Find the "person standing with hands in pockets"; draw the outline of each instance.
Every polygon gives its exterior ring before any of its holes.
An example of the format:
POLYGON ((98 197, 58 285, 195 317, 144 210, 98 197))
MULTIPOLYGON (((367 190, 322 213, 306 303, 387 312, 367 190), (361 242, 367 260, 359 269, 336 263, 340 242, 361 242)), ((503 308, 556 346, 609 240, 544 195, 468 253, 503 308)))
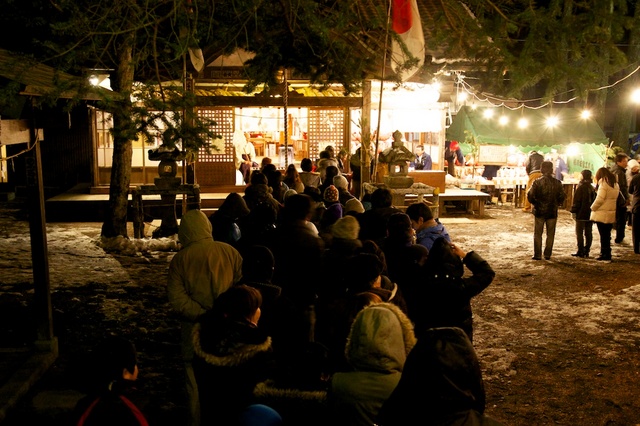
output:
POLYGON ((535 218, 534 237, 534 255, 531 260, 541 260, 543 252, 542 249, 542 234, 546 226, 546 238, 544 250, 544 256, 545 260, 549 260, 552 254, 558 213, 558 207, 564 202, 565 196, 562 183, 553 176, 553 163, 549 161, 544 161, 541 165, 541 170, 542 176, 534 181, 529 192, 527 194, 527 198, 533 207, 532 211, 535 218))
POLYGON ((575 222, 575 230, 578 249, 576 253, 571 255, 575 257, 588 258, 592 242, 592 233, 593 223, 590 219, 591 210, 591 206, 596 197, 595 190, 592 185, 592 174, 590 170, 584 170, 581 172, 582 178, 575 191, 573 202, 571 209, 572 216, 575 222))

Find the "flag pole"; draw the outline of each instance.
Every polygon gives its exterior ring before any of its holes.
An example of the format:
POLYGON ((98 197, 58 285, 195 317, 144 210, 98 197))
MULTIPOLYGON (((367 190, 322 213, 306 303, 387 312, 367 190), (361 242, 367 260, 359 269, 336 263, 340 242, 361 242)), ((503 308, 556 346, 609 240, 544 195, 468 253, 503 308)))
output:
POLYGON ((377 176, 378 150, 379 144, 380 125, 381 119, 382 102, 384 83, 386 72, 386 62, 388 46, 389 31, 391 11, 391 7, 393 0, 389 0, 389 4, 388 8, 387 17, 383 60, 381 72, 380 91, 378 107, 378 117, 376 130, 375 149, 373 159, 374 168, 373 169, 372 181, 376 182, 377 176))

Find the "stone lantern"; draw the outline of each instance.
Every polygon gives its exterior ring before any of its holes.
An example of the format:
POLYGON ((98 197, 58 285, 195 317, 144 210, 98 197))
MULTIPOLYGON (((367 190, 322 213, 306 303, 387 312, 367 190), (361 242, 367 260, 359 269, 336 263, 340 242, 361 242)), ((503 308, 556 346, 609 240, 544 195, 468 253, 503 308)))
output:
POLYGON ((158 168, 159 177, 155 178, 155 185, 159 191, 163 207, 163 212, 161 226, 153 232, 153 238, 159 238, 173 235, 178 232, 178 226, 175 207, 176 203, 176 194, 182 182, 181 177, 176 177, 178 169, 178 161, 184 160, 185 156, 179 149, 175 148, 172 151, 163 145, 156 149, 148 150, 148 157, 150 161, 160 161, 158 168))

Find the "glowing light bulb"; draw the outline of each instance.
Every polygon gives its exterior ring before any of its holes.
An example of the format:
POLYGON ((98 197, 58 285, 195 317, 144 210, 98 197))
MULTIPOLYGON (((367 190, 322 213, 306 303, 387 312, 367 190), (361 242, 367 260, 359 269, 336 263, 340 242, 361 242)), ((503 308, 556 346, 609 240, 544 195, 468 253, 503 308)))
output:
POLYGON ((504 115, 502 115, 501 117, 500 115, 499 121, 498 121, 500 125, 506 125, 509 121, 508 117, 504 115))
POLYGON ((633 91, 631 95, 631 101, 636 104, 640 104, 640 88, 638 88, 633 91))
POLYGON ((517 124, 520 129, 523 129, 528 127, 528 120, 525 118, 520 118, 517 124))
POLYGON ((581 118, 586 119, 590 118, 591 116, 591 111, 590 111, 587 109, 586 109, 581 112, 581 118))
POLYGON ((555 116, 551 116, 546 119, 546 125, 549 127, 554 127, 558 125, 559 121, 559 119, 555 116))
POLYGON ((494 110, 489 108, 487 109, 485 109, 483 113, 484 118, 492 118, 494 114, 494 110))

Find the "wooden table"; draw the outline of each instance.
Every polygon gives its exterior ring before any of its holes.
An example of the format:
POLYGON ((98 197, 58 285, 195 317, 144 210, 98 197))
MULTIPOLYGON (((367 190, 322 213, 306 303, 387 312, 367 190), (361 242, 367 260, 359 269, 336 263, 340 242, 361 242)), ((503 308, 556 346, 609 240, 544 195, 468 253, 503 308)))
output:
POLYGON ((472 189, 467 189, 447 188, 444 193, 439 194, 439 199, 440 209, 443 214, 447 212, 443 204, 447 201, 461 201, 466 202, 466 211, 469 213, 473 213, 483 217, 484 213, 484 208, 485 202, 491 199, 490 195, 484 192, 472 189))
POLYGON ((515 207, 522 207, 524 204, 524 198, 526 195, 526 186, 528 181, 528 177, 494 177, 492 181, 496 189, 499 189, 501 193, 505 190, 513 189, 513 201, 515 207))
MULTIPOLYGON (((440 193, 439 188, 435 188, 421 183, 414 183, 410 188, 388 188, 391 192, 393 196, 393 200, 392 204, 397 207, 404 209, 406 205, 406 197, 413 195, 417 197, 417 202, 421 202, 426 201, 430 204, 435 218, 439 217, 439 203, 438 198, 440 193), (425 195, 429 197, 429 200, 425 200, 425 195)), ((376 185, 366 182, 363 185, 365 193, 372 194, 376 189, 387 186, 379 184, 376 185)))

